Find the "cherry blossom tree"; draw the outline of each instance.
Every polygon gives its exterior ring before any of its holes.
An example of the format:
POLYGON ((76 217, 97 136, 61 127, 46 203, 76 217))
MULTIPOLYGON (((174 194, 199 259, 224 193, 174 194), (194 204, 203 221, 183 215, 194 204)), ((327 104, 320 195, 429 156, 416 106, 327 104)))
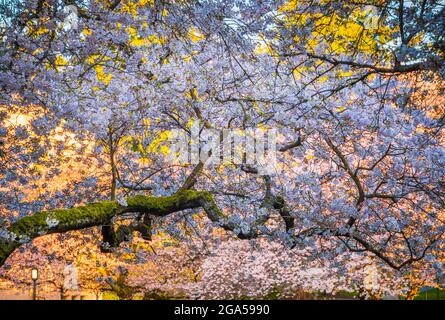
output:
MULTIPOLYGON (((395 279, 417 270, 427 276, 441 268, 441 250, 444 244, 444 175, 445 153, 443 136, 444 6, 437 1, 373 1, 366 3, 327 1, 77 1, 28 1, 2 23, 1 79, 0 156, 4 162, 0 168, 1 205, 4 222, 0 232, 0 265, 18 248, 44 235, 102 226, 103 249, 116 248, 136 231, 148 242, 155 227, 166 223, 177 237, 199 226, 198 234, 224 231, 241 239, 270 239, 270 246, 286 246, 284 261, 269 255, 270 259, 300 267, 299 252, 318 260, 344 262, 347 257, 375 257, 378 267, 392 270, 395 279), (199 121, 202 129, 278 129, 277 163, 269 174, 262 173, 261 167, 244 162, 209 165, 210 152, 196 164, 175 164, 167 161, 169 134, 176 129, 191 137, 190 122, 199 121), (93 172, 82 179, 85 190, 51 194, 23 203, 29 180, 38 180, 33 170, 37 165, 50 171, 61 164, 67 143, 57 143, 58 153, 52 154, 49 136, 59 128, 72 135, 83 147, 77 147, 75 157, 106 168, 106 179, 93 172), (35 113, 29 125, 11 124, 10 115, 35 113), (65 19, 74 12, 77 20, 65 19)), ((260 295, 288 281, 287 276, 269 279, 264 288, 245 288, 250 295, 260 295)), ((233 295, 230 290, 215 295, 233 295)), ((296 280, 291 289, 302 284, 296 280)), ((205 151, 205 140, 199 147, 205 151)))

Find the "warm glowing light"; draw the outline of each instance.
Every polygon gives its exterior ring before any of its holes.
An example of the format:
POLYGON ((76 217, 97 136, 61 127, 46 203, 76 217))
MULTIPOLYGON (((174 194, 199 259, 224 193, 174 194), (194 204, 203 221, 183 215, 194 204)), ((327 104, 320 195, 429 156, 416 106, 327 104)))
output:
POLYGON ((38 278, 38 270, 37 268, 33 268, 31 273, 31 277, 33 281, 36 281, 38 278))

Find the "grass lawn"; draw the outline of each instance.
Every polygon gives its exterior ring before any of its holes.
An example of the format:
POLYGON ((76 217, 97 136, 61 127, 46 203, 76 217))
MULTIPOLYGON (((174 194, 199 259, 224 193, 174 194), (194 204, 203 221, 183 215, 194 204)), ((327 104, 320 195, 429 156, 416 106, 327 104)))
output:
POLYGON ((445 290, 441 290, 439 293, 439 298, 437 298, 437 289, 428 289, 428 290, 421 292, 413 299, 416 300, 437 300, 437 299, 441 300, 445 300, 445 290))

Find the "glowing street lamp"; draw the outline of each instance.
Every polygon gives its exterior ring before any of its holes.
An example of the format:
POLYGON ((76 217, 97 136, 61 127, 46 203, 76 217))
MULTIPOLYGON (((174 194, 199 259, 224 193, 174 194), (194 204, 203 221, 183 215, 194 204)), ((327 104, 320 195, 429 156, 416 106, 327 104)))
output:
POLYGON ((32 295, 33 299, 31 300, 36 300, 36 287, 39 274, 38 269, 34 267, 33 267, 31 272, 31 276, 33 283, 33 293, 32 295))

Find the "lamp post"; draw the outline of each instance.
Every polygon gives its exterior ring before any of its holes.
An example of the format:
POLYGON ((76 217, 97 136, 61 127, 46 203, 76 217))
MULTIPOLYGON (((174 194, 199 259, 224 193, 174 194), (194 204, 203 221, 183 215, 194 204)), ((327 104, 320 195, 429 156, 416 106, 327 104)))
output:
POLYGON ((33 283, 33 289, 32 300, 36 300, 36 291, 38 276, 38 269, 34 267, 33 267, 31 272, 31 276, 33 283))

